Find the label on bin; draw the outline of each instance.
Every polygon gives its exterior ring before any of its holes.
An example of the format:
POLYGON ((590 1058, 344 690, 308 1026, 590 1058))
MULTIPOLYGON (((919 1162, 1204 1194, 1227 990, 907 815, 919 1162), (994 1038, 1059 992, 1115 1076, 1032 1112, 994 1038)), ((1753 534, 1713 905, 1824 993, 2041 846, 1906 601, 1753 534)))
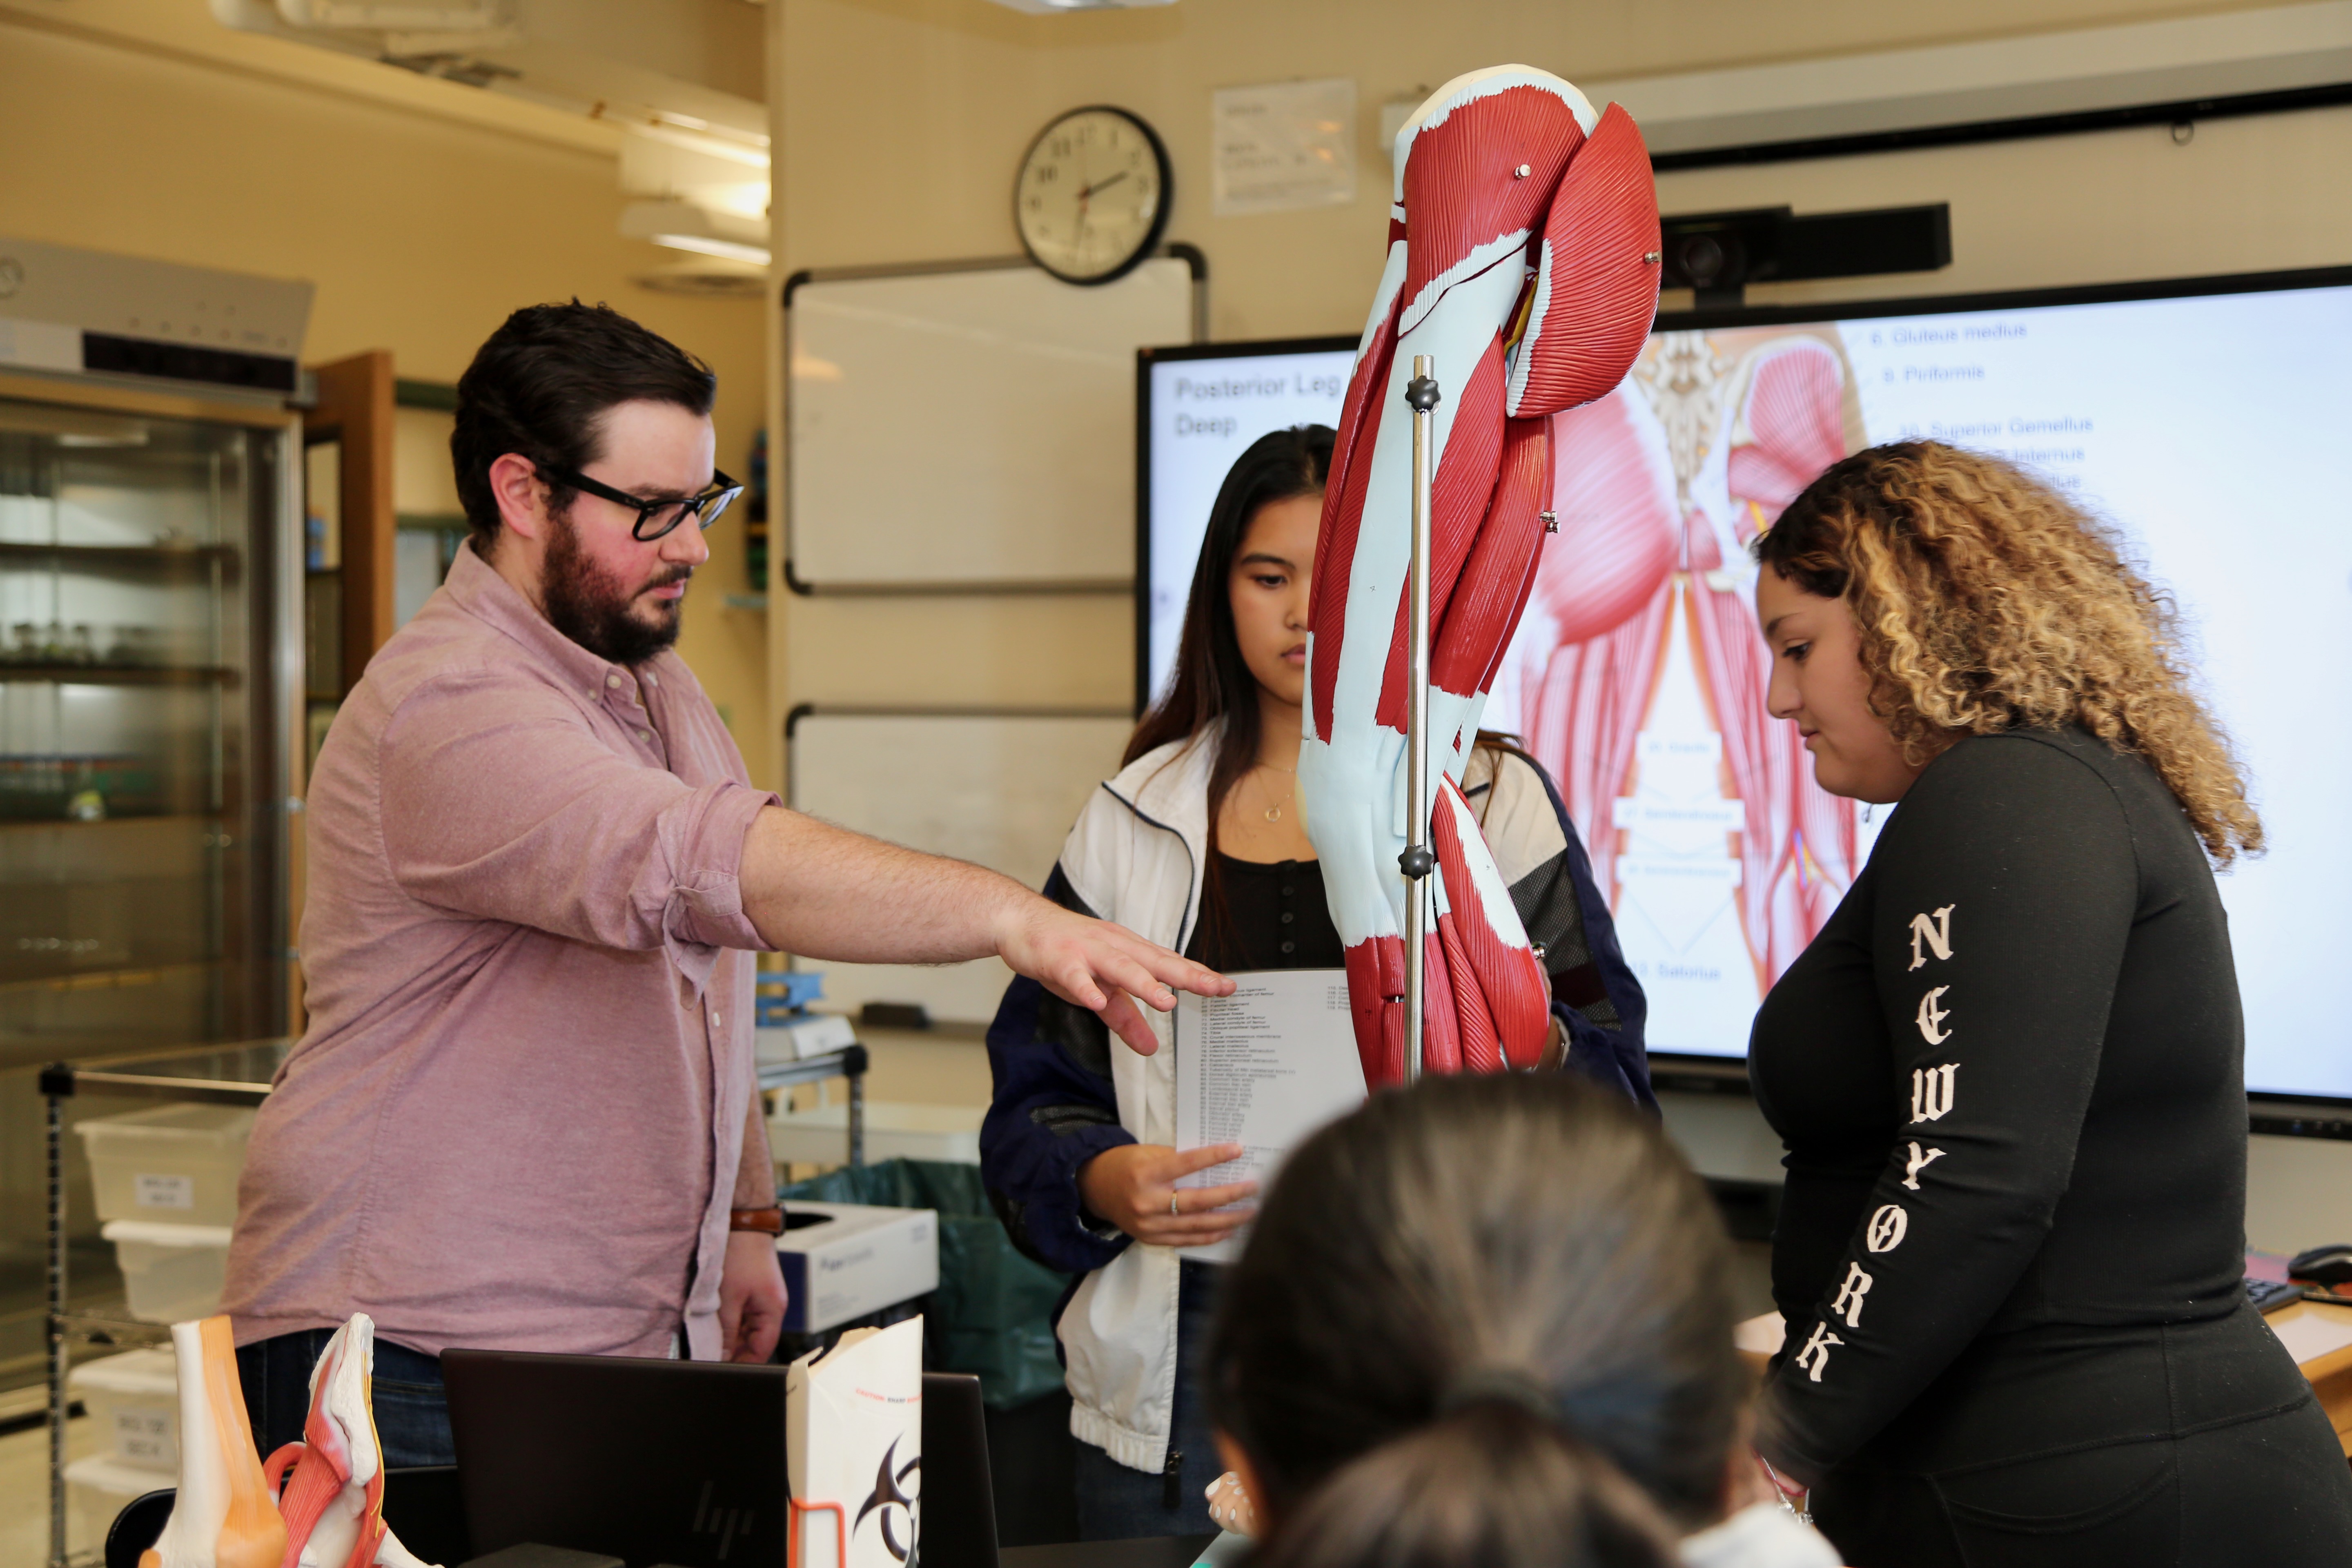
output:
POLYGON ((143 1208, 193 1209, 194 1205, 194 1178, 186 1174, 138 1173, 133 1175, 135 1205, 143 1208))
POLYGON ((176 1468, 179 1458, 173 1422, 168 1412, 141 1409, 117 1411, 114 1417, 116 1453, 127 1462, 160 1468, 176 1468))

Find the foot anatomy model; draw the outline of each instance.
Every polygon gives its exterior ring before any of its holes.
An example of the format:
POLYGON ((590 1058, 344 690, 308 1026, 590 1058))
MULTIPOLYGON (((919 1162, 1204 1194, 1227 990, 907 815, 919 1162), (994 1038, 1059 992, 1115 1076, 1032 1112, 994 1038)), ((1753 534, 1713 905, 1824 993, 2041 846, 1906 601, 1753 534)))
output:
POLYGON ((142 1554, 139 1568, 282 1568, 288 1533, 258 1463, 237 1373, 229 1318, 218 1316, 174 1325, 172 1331, 177 1361, 181 1443, 179 1483, 171 1514, 155 1545, 142 1554))
POLYGON ((230 1321, 226 1315, 173 1326, 181 1409, 181 1467, 173 1510, 156 1544, 142 1555, 139 1568, 425 1568, 386 1529, 381 1512, 384 1472, 372 1414, 373 1323, 360 1313, 332 1336, 312 1373, 304 1442, 287 1445, 264 1464, 257 1457, 236 1370, 230 1321), (278 1483, 290 1465, 293 1473, 280 1492, 278 1483))
POLYGON ((285 1551, 278 1568, 425 1568, 390 1531, 382 1516, 383 1468, 372 1412, 373 1322, 365 1314, 356 1314, 331 1337, 313 1371, 303 1441, 280 1447, 260 1468, 273 1488, 285 1476, 278 1507, 284 1518, 285 1551))
POLYGON ((1345 401, 1318 537, 1310 615, 1308 703, 1298 777, 1347 963, 1354 1026, 1369 1086, 1395 1084, 1404 1074, 1405 891, 1397 859, 1406 842, 1404 732, 1410 644, 1406 587, 1411 556, 1411 413, 1402 397, 1415 354, 1430 354, 1444 396, 1433 420, 1429 722, 1436 859, 1425 970, 1424 1067, 1434 1072, 1534 1066, 1549 1031, 1549 984, 1457 785, 1493 677, 1532 584, 1551 482, 1548 416, 1607 395, 1633 364, 1656 310, 1660 243, 1654 185, 1640 133, 1620 107, 1599 115, 1566 80, 1524 66, 1474 71, 1442 87, 1399 132, 1388 258, 1345 401))

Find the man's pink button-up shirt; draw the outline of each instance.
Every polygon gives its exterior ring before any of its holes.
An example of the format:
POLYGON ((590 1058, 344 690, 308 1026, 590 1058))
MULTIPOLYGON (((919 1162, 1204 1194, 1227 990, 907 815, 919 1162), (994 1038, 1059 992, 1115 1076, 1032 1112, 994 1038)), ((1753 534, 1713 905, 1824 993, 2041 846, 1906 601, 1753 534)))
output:
POLYGON ((685 1329, 693 1355, 717 1354, 717 1302, 730 1207, 772 1205, 774 1180, 755 1089, 751 951, 766 945, 743 912, 737 873, 750 824, 776 797, 751 787, 739 749, 685 663, 669 651, 635 668, 606 663, 566 637, 467 545, 442 587, 373 659, 323 743, 308 798, 308 890, 300 938, 310 1020, 257 1119, 243 1178, 225 1304, 241 1343, 371 1314, 383 1338, 433 1354, 451 1346, 660 1356, 685 1329))

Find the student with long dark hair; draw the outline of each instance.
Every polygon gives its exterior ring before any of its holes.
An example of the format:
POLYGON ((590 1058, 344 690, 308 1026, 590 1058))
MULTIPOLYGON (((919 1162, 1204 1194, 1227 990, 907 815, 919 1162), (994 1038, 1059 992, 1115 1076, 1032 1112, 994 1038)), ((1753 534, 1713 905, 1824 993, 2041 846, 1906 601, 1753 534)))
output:
POLYGON ((1307 1141, 1279 1174, 1241 1261, 1229 1271, 1203 1360, 1210 1406, 1262 1543, 1255 1568, 1824 1568, 1837 1560, 1828 1544, 1777 1505, 1740 1436, 1751 1380, 1734 1348, 1730 1247, 1703 1184, 1650 1118, 1567 1074, 1536 1079, 1444 1078, 1381 1095, 1307 1141))
MULTIPOLYGON (((1250 446, 1227 475, 1209 518, 1171 685, 1131 738, 1121 772, 1095 794, 1071 833, 1045 892, 1069 909, 1091 911, 1223 971, 1341 967, 1343 952, 1293 790, 1302 727, 1307 595, 1333 432, 1312 426, 1274 432, 1250 446)), ((1235 1147, 1175 1151, 1173 1056, 1116 1043, 1097 1019, 1025 980, 1011 984, 988 1037, 996 1092, 982 1134, 982 1175, 1014 1241, 1046 1265, 1081 1277, 1058 1320, 1079 1447, 1079 1527, 1088 1538, 1163 1535, 1211 1529, 1202 1492, 1221 1470, 1186 1370, 1213 1289, 1215 1266, 1179 1259, 1181 1249, 1224 1239, 1244 1217, 1248 1185, 1178 1191, 1176 1180, 1238 1154, 1235 1147)), ((1463 785, 1553 981, 1552 1058, 1646 1102, 1642 992, 1620 954, 1607 908, 1557 793, 1533 762, 1498 743, 1475 749, 1463 785)))

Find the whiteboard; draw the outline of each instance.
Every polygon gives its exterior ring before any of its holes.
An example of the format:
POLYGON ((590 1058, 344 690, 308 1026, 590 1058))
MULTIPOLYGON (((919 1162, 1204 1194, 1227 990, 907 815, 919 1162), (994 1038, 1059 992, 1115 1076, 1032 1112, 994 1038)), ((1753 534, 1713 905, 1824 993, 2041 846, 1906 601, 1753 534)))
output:
MULTIPOLYGON (((787 724, 787 799, 794 808, 898 844, 984 865, 1034 889, 1043 888, 1078 812, 1099 782, 1114 774, 1135 720, 1126 712, 963 712, 805 709, 787 724)), ((854 1012, 868 1001, 921 1003, 936 1021, 983 1024, 992 1018, 1012 973, 1000 961, 992 958, 951 966, 864 965, 795 959, 795 967, 824 973, 824 1010, 854 1012)))
POLYGON ((805 274, 787 286, 786 583, 800 592, 1129 586, 1134 571, 1136 351, 1195 338, 1197 252, 1150 259, 1116 282, 1092 288, 1066 284, 1026 262, 858 275, 805 274))

